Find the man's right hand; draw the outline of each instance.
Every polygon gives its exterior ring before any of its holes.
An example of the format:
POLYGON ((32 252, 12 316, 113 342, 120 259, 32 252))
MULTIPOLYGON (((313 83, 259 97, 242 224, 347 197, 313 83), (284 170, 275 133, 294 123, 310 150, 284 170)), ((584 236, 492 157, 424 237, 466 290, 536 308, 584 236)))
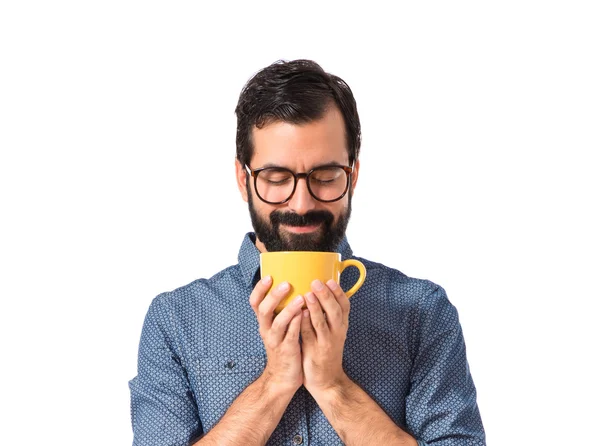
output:
POLYGON ((258 282, 250 296, 250 304, 256 315, 259 325, 259 331, 265 347, 267 358, 267 363, 262 376, 269 386, 273 385, 280 391, 284 389, 293 394, 302 385, 303 379, 301 347, 299 341, 302 313, 301 309, 304 303, 304 298, 299 296, 283 309, 278 315, 274 316, 274 310, 282 299, 288 294, 290 285, 284 281, 267 294, 272 282, 272 278, 268 276, 258 282))
POLYGON ((207 445, 242 444, 265 445, 276 428, 295 393, 303 382, 302 359, 299 340, 302 314, 301 309, 304 302, 303 297, 288 306, 275 317, 274 310, 289 291, 289 283, 268 293, 273 280, 269 277, 258 282, 250 296, 250 303, 256 315, 259 325, 259 330, 267 353, 267 364, 261 376, 247 387, 235 400, 221 419, 208 433, 197 442, 194 446, 207 445))

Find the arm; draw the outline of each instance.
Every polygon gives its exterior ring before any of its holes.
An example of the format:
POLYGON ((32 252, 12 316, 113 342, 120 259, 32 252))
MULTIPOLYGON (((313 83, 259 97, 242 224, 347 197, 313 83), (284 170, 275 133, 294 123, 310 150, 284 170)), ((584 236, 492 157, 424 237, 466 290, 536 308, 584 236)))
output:
POLYGON ((466 355, 466 349, 457 311, 448 300, 444 289, 436 285, 431 285, 420 303, 418 328, 414 333, 412 344, 413 357, 412 384, 407 400, 406 422, 409 429, 423 441, 422 445, 456 446, 465 444, 481 446, 485 444, 485 435, 476 400, 476 390, 470 373, 466 355))
POLYGON ((427 291, 420 304, 418 328, 415 332, 412 343, 414 361, 412 373, 412 386, 406 400, 406 427, 416 438, 401 430, 369 396, 346 376, 342 368, 343 347, 348 326, 349 301, 335 282, 328 282, 326 287, 313 286, 313 292, 305 295, 308 308, 302 321, 303 359, 305 375, 305 387, 311 393, 338 434, 347 445, 389 443, 392 439, 395 444, 450 446, 474 445, 485 446, 485 436, 476 401, 476 394, 466 358, 466 351, 456 309, 450 304, 442 288, 434 286, 427 291))
POLYGON ((177 445, 187 445, 191 439, 202 432, 202 428, 185 369, 181 364, 180 355, 171 335, 169 315, 163 308, 163 303, 160 295, 152 303, 145 318, 139 347, 138 364, 138 375, 129 383, 131 394, 131 413, 134 438, 132 444, 143 446, 170 444, 177 445))
MULTIPOLYGON (((258 317, 261 333, 267 354, 267 365, 261 376, 238 396, 220 421, 195 445, 224 445, 235 444, 264 445, 279 422, 287 406, 302 382, 301 358, 299 340, 302 300, 285 308, 277 317, 273 318, 273 312, 279 302, 287 294, 287 289, 275 290, 264 297, 271 284, 269 279, 264 282, 259 282, 250 296, 250 302, 258 317)), ((170 332, 171 318, 161 307, 161 301, 158 297, 150 307, 143 328, 139 354, 138 375, 130 382, 132 421, 134 433, 134 445, 175 445, 186 446, 203 434, 201 422, 185 370, 170 332)))
POLYGON ((342 381, 328 389, 314 392, 313 396, 332 426, 346 445, 380 445, 384 444, 417 446, 416 440, 410 435, 398 427, 369 395, 348 377, 344 375, 342 381))
POLYGON ((329 281, 326 286, 315 281, 312 292, 305 296, 308 309, 304 313, 301 330, 303 343, 303 361, 305 376, 304 385, 311 394, 336 432, 346 445, 373 445, 388 444, 418 446, 415 439, 396 425, 370 396, 356 384, 350 380, 343 370, 342 365, 343 349, 347 332, 350 304, 343 291, 334 281, 329 281))
POLYGON ((193 446, 210 445, 220 446, 225 445, 236 445, 240 444, 251 445, 265 445, 283 415, 295 392, 281 390, 269 383, 269 379, 263 374, 253 383, 245 389, 233 403, 220 421, 207 435, 193 446))

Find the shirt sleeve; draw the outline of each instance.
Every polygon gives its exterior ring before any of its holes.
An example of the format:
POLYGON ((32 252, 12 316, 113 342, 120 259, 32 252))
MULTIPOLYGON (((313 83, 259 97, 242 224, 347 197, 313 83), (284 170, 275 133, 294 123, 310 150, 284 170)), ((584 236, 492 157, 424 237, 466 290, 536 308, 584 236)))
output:
POLYGON ((464 340, 456 309, 448 300, 443 288, 432 284, 431 289, 422 300, 419 311, 419 324, 413 335, 413 350, 414 358, 410 392, 407 398, 407 426, 417 439, 420 446, 446 446, 485 445, 485 435, 476 400, 476 391, 468 366, 464 340))
POLYGON ((186 371, 182 363, 169 329, 170 319, 168 313, 163 310, 160 295, 152 303, 145 318, 139 348, 137 376, 129 382, 131 397, 131 415, 134 438, 133 446, 157 446, 161 445, 178 446, 186 446, 202 433, 197 407, 190 387, 186 371))

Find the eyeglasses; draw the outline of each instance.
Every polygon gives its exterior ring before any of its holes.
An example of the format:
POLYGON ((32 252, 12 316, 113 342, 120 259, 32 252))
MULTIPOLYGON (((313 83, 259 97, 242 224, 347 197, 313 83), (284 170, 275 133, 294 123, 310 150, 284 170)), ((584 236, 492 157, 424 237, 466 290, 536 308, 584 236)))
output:
POLYGON ((291 199, 295 191, 299 179, 305 179, 310 195, 317 200, 323 202, 334 202, 344 197, 348 190, 350 182, 350 175, 353 171, 354 163, 352 167, 336 165, 325 165, 317 167, 305 173, 295 173, 289 169, 281 167, 266 167, 253 170, 245 164, 246 171, 254 178, 254 186, 257 196, 263 201, 269 204, 283 204, 291 199))

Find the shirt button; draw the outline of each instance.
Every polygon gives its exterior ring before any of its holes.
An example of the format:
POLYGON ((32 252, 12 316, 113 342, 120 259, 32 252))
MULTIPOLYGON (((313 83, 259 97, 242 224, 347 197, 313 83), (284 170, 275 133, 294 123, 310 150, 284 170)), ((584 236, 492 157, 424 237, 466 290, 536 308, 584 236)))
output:
POLYGON ((303 443, 303 437, 300 435, 298 434, 293 437, 293 442, 295 445, 299 445, 303 443))

